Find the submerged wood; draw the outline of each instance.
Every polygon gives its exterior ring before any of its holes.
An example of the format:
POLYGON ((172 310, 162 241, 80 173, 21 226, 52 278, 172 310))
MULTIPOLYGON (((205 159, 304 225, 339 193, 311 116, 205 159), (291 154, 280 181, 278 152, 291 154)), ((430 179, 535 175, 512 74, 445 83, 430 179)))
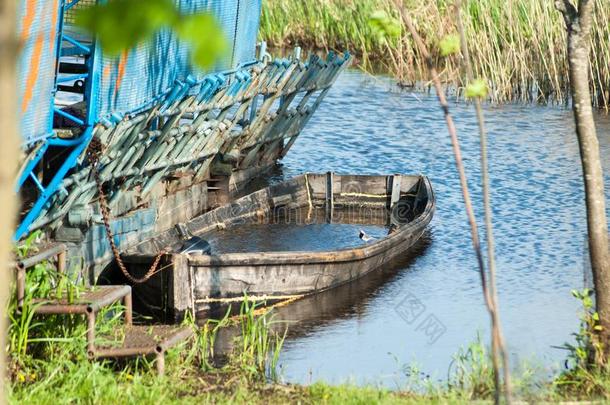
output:
POLYGON ((388 226, 388 236, 354 247, 326 251, 270 252, 193 254, 179 253, 182 242, 179 229, 172 229, 154 238, 141 243, 123 255, 123 259, 135 276, 146 269, 161 249, 169 251, 164 260, 164 266, 170 270, 141 286, 134 286, 135 299, 156 313, 163 312, 178 320, 187 311, 199 311, 209 309, 209 299, 235 298, 247 295, 268 296, 304 295, 326 290, 356 279, 402 255, 419 239, 433 216, 435 201, 430 181, 424 176, 392 175, 386 176, 343 175, 329 174, 306 174, 252 193, 204 214, 178 227, 183 231, 185 227, 190 234, 205 237, 213 232, 249 224, 269 223, 274 217, 284 218, 295 212, 305 213, 304 222, 315 220, 330 221, 334 223, 378 224, 388 226), (335 214, 328 215, 329 205, 335 214))

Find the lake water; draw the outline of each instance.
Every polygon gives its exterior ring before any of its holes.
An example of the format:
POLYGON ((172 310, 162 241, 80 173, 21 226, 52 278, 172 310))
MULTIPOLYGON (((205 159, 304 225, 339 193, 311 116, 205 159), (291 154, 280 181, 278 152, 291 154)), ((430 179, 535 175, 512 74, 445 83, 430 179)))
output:
POLYGON ((367 243, 360 238, 360 230, 371 238, 380 239, 387 235, 389 229, 380 225, 373 225, 325 223, 299 224, 281 222, 266 224, 249 224, 232 227, 224 231, 216 231, 208 235, 204 235, 205 240, 210 243, 213 254, 259 252, 296 251, 321 251, 359 247, 367 243))
MULTIPOLYGON (((327 172, 375 174, 402 173, 424 173, 430 177, 436 193, 437 211, 427 233, 409 257, 360 281, 290 305, 280 310, 278 318, 290 320, 290 332, 279 361, 285 381, 307 383, 322 380, 332 383, 348 382, 398 387, 405 383, 404 366, 415 363, 433 379, 445 378, 453 355, 481 332, 487 342, 489 328, 451 147, 441 110, 432 95, 399 91, 389 79, 348 71, 341 76, 286 158, 277 176, 287 178, 306 172, 327 172)), ((569 341, 578 324, 579 304, 569 293, 590 283, 587 273, 586 225, 580 162, 570 109, 525 105, 486 106, 493 210, 497 252, 498 285, 501 317, 513 367, 525 361, 540 365, 545 373, 557 372, 567 353, 554 347, 569 341)), ((482 221, 478 133, 473 106, 458 102, 451 107, 460 136, 465 163, 478 217, 482 221)), ((597 122, 605 168, 607 190, 610 190, 610 118, 599 114, 597 122)))

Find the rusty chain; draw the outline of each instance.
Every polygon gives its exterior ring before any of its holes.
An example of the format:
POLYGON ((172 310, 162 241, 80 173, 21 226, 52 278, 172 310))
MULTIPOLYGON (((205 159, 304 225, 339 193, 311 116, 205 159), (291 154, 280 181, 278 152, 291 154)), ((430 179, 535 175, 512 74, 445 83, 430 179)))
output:
MULTIPOLYGON (((103 145, 98 137, 93 137, 90 142, 87 151, 91 166, 92 173, 97 186, 99 197, 99 203, 107 238, 110 244, 113 255, 122 273, 128 280, 134 284, 140 284, 149 280, 152 276, 158 272, 157 269, 162 257, 167 251, 161 250, 157 255, 150 268, 143 277, 137 278, 130 274, 121 258, 120 253, 115 243, 110 224, 110 210, 107 198, 104 192, 99 170, 99 163, 103 145)), ((163 270, 162 267, 159 271, 163 270)))

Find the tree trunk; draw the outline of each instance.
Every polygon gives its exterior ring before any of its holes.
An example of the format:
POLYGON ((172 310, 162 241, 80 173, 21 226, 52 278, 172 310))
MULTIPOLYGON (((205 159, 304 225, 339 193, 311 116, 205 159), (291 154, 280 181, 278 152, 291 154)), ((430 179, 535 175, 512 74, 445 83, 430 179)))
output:
POLYGON ((508 357, 501 331, 500 322, 497 312, 497 297, 490 293, 486 276, 476 220, 470 196, 466 174, 462 159, 458 136, 441 83, 439 75, 431 55, 416 28, 413 21, 404 4, 404 0, 395 0, 403 22, 411 34, 417 47, 427 66, 440 104, 444 113, 445 119, 452 144, 456 166, 459 176, 466 212, 470 226, 473 245, 478 264, 484 300, 492 322, 492 365, 494 372, 494 381, 495 385, 494 400, 495 404, 499 404, 501 395, 500 372, 500 361, 498 353, 502 352, 504 361, 503 368, 505 372, 504 391, 507 405, 512 405, 512 393, 510 381, 510 371, 508 357))
MULTIPOLYGON (((492 213, 488 160, 487 136, 481 97, 476 97, 474 101, 480 137, 481 177, 487 245, 489 280, 488 284, 490 300, 493 304, 493 309, 490 313, 492 334, 492 361, 498 364, 500 353, 502 357, 505 394, 509 405, 512 401, 512 388, 508 352, 504 341, 499 314, 499 303, 496 286, 495 243, 493 234, 492 213)), ((471 62, 469 48, 461 16, 462 0, 457 0, 455 4, 456 14, 456 24, 459 33, 462 53, 468 84, 475 80, 471 62)), ((495 403, 500 403, 500 389, 501 385, 499 372, 497 364, 494 368, 494 381, 496 390, 494 399, 495 403)))
POLYGON ((573 101, 573 109, 580 152, 585 186, 589 248, 596 298, 596 306, 602 328, 600 335, 606 359, 609 352, 610 320, 610 261, 608 241, 608 230, 605 206, 604 182, 598 140, 593 115, 589 79, 590 34, 594 8, 594 0, 580 0, 577 10, 568 0, 562 2, 556 1, 556 6, 563 14, 568 34, 568 54, 570 73, 570 84, 573 101))
POLYGON ((10 260, 16 205, 16 195, 14 191, 14 178, 19 154, 18 147, 16 101, 17 94, 16 83, 16 64, 17 46, 15 30, 16 14, 15 6, 17 2, 13 0, 0 0, 0 162, 0 268, 4 274, 0 283, 0 305, 2 305, 2 313, 0 320, 0 405, 5 402, 5 392, 6 361, 5 357, 6 337, 6 309, 9 286, 8 280, 12 279, 12 269, 7 267, 10 260))

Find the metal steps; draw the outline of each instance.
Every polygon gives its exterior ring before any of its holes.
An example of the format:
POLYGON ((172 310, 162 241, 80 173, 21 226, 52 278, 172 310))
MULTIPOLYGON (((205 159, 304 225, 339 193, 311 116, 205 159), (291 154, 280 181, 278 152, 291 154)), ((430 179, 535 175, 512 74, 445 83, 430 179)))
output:
MULTIPOLYGON (((131 286, 125 285, 113 285, 111 286, 94 286, 82 292, 72 299, 66 297, 33 299, 35 313, 41 315, 83 315, 87 317, 87 351, 90 359, 105 358, 117 358, 154 355, 157 371, 161 376, 165 371, 165 354, 168 349, 189 338, 193 333, 193 328, 173 325, 133 325, 131 286), (123 301, 124 309, 124 327, 114 330, 110 336, 102 336, 96 339, 96 316, 99 311, 119 301, 123 301), (104 343, 96 344, 100 339, 104 343)), ((54 245, 33 257, 17 262, 17 297, 19 309, 23 307, 25 284, 25 273, 27 269, 53 257, 57 257, 57 267, 60 274, 65 268, 65 245, 54 245)))
POLYGON ((89 352, 94 350, 96 315, 101 309, 121 300, 123 301, 125 308, 124 317, 126 325, 131 325, 132 321, 132 310, 131 287, 123 285, 121 286, 103 286, 93 287, 80 294, 78 298, 73 302, 68 302, 68 298, 44 299, 34 299, 32 303, 41 305, 35 307, 34 313, 45 315, 80 314, 87 316, 87 348, 89 352))
POLYGON ((156 355, 156 367, 159 375, 163 375, 165 367, 165 352, 170 348, 187 339, 193 334, 193 330, 189 327, 183 327, 171 325, 127 325, 124 330, 116 330, 114 335, 105 338, 117 343, 115 344, 102 344, 95 347, 88 355, 92 358, 114 358, 129 357, 143 355, 156 355))

